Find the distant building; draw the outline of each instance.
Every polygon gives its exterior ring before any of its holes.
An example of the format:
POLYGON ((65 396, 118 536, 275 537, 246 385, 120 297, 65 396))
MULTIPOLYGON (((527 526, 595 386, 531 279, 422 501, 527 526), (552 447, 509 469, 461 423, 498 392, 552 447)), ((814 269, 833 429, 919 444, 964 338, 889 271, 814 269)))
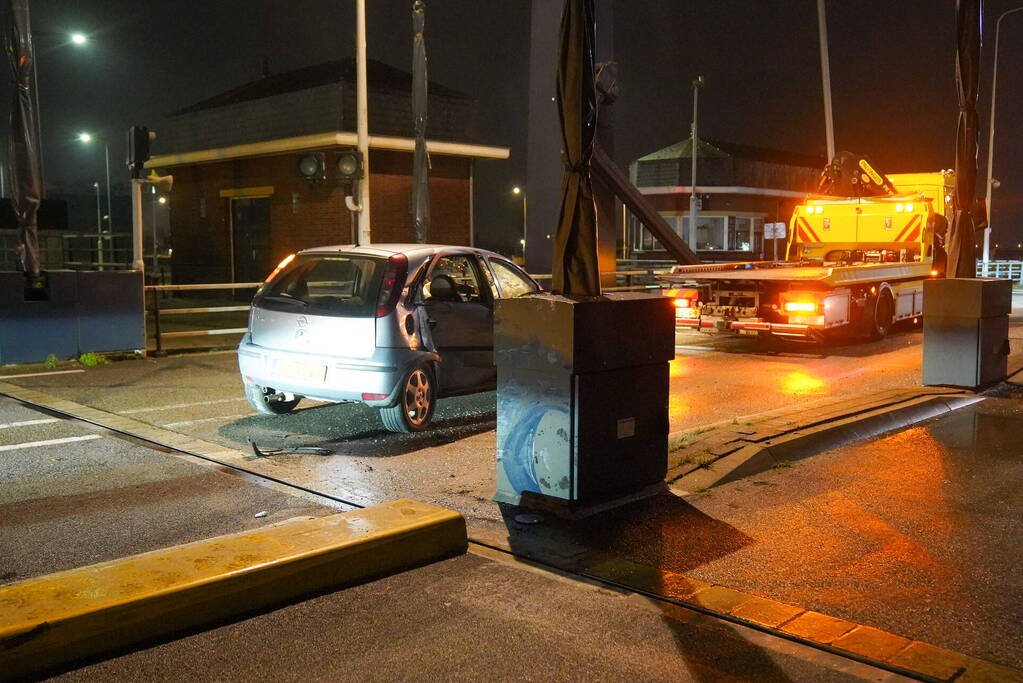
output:
MULTIPOLYGON (((710 140, 699 140, 697 148, 697 193, 699 204, 695 233, 690 230, 689 205, 691 186, 692 139, 690 138, 640 158, 630 165, 630 174, 634 183, 703 261, 747 260, 773 257, 771 245, 764 245, 763 228, 765 222, 787 222, 795 205, 814 189, 825 162, 824 158, 710 140)), ((631 216, 626 229, 626 253, 632 258, 665 259, 668 255, 650 234, 631 216)))
MULTIPOLYGON (((355 242, 356 216, 345 207, 345 196, 336 167, 338 152, 356 147, 355 60, 334 61, 265 77, 177 111, 154 127, 158 135, 148 167, 175 176, 168 204, 174 282, 260 281, 286 254, 313 246, 355 242), (302 160, 318 169, 310 178, 298 172, 302 160)), ((478 144, 476 134, 477 103, 466 95, 432 82, 429 86, 428 149, 430 153, 431 243, 473 244, 473 183, 475 159, 507 159, 509 149, 478 144)), ((410 200, 412 161, 411 75, 407 72, 370 60, 368 70, 372 238, 374 242, 414 242, 410 200)))

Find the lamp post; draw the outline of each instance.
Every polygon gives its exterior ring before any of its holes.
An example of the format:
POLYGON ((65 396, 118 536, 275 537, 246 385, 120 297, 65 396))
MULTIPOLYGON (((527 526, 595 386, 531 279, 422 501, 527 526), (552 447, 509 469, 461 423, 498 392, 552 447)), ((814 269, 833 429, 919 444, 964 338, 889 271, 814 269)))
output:
POLYGON ((520 243, 522 250, 523 264, 525 260, 526 228, 527 224, 527 198, 525 194, 519 186, 512 187, 512 193, 517 196, 521 195, 522 201, 522 236, 520 243))
POLYGON ((997 18, 994 52, 994 59, 992 81, 988 151, 987 171, 986 206, 988 217, 988 226, 984 231, 983 254, 983 262, 986 275, 990 256, 991 218, 993 178, 993 150, 995 131, 995 114, 999 39, 1001 22, 1006 16, 1023 10, 1022 6, 1004 12, 997 18))
POLYGON ((827 158, 829 164, 834 158, 836 152, 835 148, 830 79, 830 71, 825 0, 818 0, 817 8, 822 84, 826 134, 827 158))
POLYGON ((102 216, 100 194, 100 184, 98 181, 93 183, 93 186, 95 190, 96 198, 96 220, 97 234, 102 234, 102 216))
MULTIPOLYGON (((107 219, 108 231, 112 233, 112 211, 111 194, 110 171, 109 145, 104 139, 104 152, 105 160, 106 182, 107 206, 107 219)), ((79 141, 85 144, 89 144, 94 140, 94 136, 87 132, 81 132, 78 136, 79 141)))
POLYGON ((166 197, 161 195, 156 197, 154 194, 154 203, 152 207, 152 218, 151 222, 152 240, 152 248, 153 252, 152 259, 152 275, 156 282, 159 278, 158 255, 157 213, 157 207, 166 205, 167 201, 166 197))
POLYGON ((698 118, 698 96, 699 88, 705 83, 702 75, 692 81, 693 99, 693 115, 691 127, 691 192, 689 210, 689 245, 692 250, 696 251, 696 221, 698 213, 696 180, 697 174, 698 118))

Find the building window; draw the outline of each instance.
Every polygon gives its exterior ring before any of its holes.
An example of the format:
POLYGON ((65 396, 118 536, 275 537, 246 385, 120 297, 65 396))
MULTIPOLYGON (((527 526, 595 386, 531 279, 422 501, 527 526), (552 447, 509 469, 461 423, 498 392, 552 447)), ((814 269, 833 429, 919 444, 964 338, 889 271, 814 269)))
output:
MULTIPOLYGON (((695 246, 697 251, 725 250, 727 246, 726 241, 726 230, 727 216, 710 216, 698 215, 696 223, 695 246)), ((685 231, 687 233, 691 220, 687 216, 684 221, 685 231)))
POLYGON ((731 250, 742 251, 753 251, 754 243, 752 231, 752 219, 748 217, 732 217, 729 223, 730 231, 729 242, 731 250))

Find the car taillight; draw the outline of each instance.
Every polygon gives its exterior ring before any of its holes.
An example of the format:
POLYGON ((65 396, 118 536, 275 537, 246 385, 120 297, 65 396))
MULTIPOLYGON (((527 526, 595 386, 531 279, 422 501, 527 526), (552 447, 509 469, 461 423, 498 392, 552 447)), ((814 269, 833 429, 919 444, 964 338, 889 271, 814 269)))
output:
POLYGON ((408 266, 407 257, 403 254, 395 254, 388 259, 387 266, 382 279, 377 305, 376 317, 384 317, 394 310, 402 292, 407 274, 408 266))
POLYGON ((801 301, 799 302, 789 301, 791 302, 786 302, 784 307, 786 312, 795 313, 814 313, 817 309, 817 304, 814 302, 805 302, 801 301))
POLYGON ((675 299, 674 304, 676 308, 684 309, 691 308, 691 300, 688 298, 681 297, 675 299))

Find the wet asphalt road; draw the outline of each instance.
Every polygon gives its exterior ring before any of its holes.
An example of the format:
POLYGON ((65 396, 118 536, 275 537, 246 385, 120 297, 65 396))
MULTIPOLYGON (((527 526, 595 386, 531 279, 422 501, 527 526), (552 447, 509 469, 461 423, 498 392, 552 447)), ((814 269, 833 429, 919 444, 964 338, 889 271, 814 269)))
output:
POLYGON ((719 530, 697 548, 691 543, 686 558, 660 558, 665 563, 689 562, 691 575, 860 622, 1015 667, 1023 667, 1023 525, 1023 441, 1023 400, 989 399, 906 430, 801 460, 792 466, 714 488, 709 494, 686 497, 697 513, 713 521, 719 530))
MULTIPOLYGON (((434 429, 422 434, 400 435, 385 432, 375 411, 360 405, 325 405, 304 401, 295 413, 283 416, 256 415, 244 399, 233 352, 118 362, 79 373, 3 380, 248 452, 251 440, 265 448, 311 445, 329 448, 335 455, 282 455, 257 461, 252 467, 364 504, 406 496, 453 507, 467 514, 494 518, 488 501, 493 492, 495 403, 494 392, 440 400, 434 429)), ((679 335, 676 359, 670 366, 670 430, 680 431, 790 405, 799 405, 838 394, 852 395, 918 384, 921 334, 911 330, 874 344, 858 344, 827 350, 799 347, 779 352, 766 352, 752 339, 691 334, 679 335)))
POLYGON ((0 585, 44 574, 261 526, 298 516, 329 514, 335 509, 311 500, 248 482, 210 466, 134 443, 80 421, 60 419, 0 396, 0 585))
MULTIPOLYGON (((407 496, 457 509, 467 516, 471 530, 503 531, 506 522, 492 501, 494 457, 494 393, 444 400, 439 407, 437 428, 421 436, 384 433, 375 412, 360 406, 304 404, 295 414, 277 417, 255 416, 243 399, 233 353, 121 362, 75 374, 4 380, 245 451, 251 439, 265 448, 313 444, 331 449, 332 455, 281 455, 249 462, 253 469, 366 504, 407 496)), ((890 586, 897 600, 903 593, 922 594, 914 574, 894 570, 845 582, 842 577, 848 568, 839 561, 815 565, 823 573, 813 581, 799 575, 800 561, 830 539, 831 528, 806 530, 797 501, 787 506, 769 497, 772 485, 747 484, 724 509, 701 508, 723 498, 719 493, 684 503, 707 556, 672 540, 671 551, 650 561, 709 580, 949 646, 1008 663, 1019 663, 1002 647, 992 656, 981 645, 986 631, 965 628, 955 633, 963 639, 946 638, 937 611, 891 608, 883 598, 862 599, 868 589, 890 586), (757 558, 740 555, 765 545, 772 547, 790 563, 777 562, 771 574, 755 573, 757 558), (765 527, 745 529, 727 513, 742 508, 755 520, 772 519, 765 527), (786 512, 784 517, 771 518, 772 505, 786 512), (766 528, 775 531, 756 541, 766 528)), ((751 340, 682 336, 671 370, 671 429, 677 431, 790 405, 803 407, 818 398, 864 394, 887 388, 919 385, 921 334, 913 331, 899 333, 885 341, 827 350, 796 348, 779 353, 762 351, 751 340)), ((864 516, 861 529, 849 529, 832 544, 836 552, 849 551, 848 562, 865 552, 855 537, 873 530, 876 521, 864 516)), ((840 488, 838 493, 825 493, 835 480, 825 471, 806 485, 819 487, 820 500, 850 495, 840 488)), ((635 535, 636 542, 673 532, 649 519, 635 535)), ((908 480, 892 488, 892 494, 914 499, 919 482, 908 480)), ((765 475, 782 479, 810 470, 800 465, 765 475)), ((1010 369, 1023 365, 1018 341, 1014 341, 1010 369)), ((844 511, 823 508, 814 513, 825 520, 844 511)), ((840 486, 859 484, 854 469, 840 486)), ((1010 333, 1017 338, 1023 329, 1016 327, 1010 333)), ((888 550, 873 550, 876 557, 888 550)))

